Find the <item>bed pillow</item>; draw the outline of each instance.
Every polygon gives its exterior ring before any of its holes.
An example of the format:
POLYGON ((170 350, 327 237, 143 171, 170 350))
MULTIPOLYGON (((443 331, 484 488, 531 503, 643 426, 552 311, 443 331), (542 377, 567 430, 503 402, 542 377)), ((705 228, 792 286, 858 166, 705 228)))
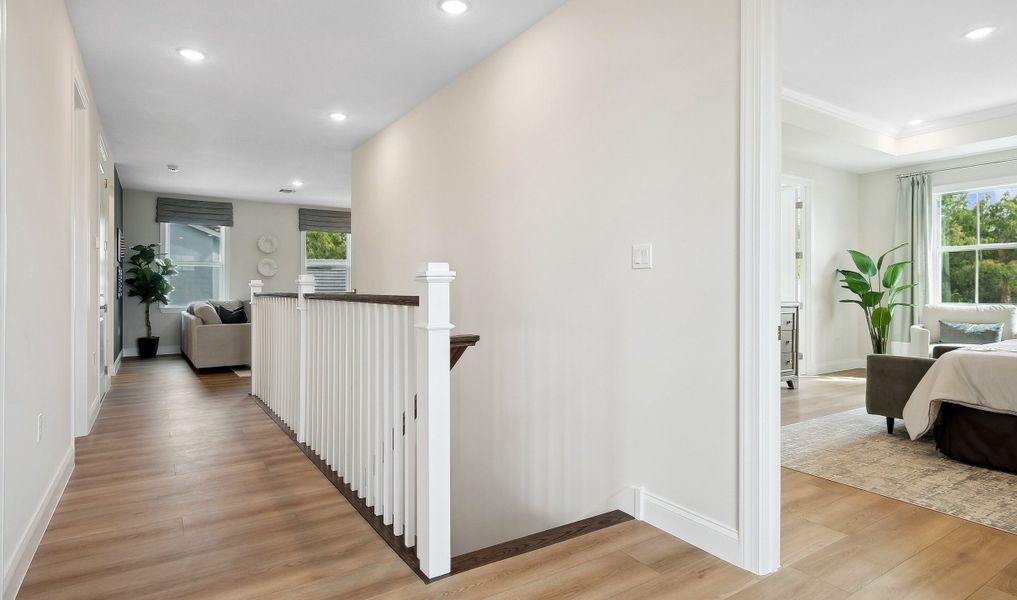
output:
POLYGON ((202 323, 207 325, 214 324, 221 324, 222 321, 216 309, 211 305, 207 303, 198 303, 194 308, 194 315, 201 319, 202 323))
POLYGON ((940 321, 941 334, 940 338, 942 343, 979 344, 996 343, 1002 341, 1004 323, 960 323, 940 321))

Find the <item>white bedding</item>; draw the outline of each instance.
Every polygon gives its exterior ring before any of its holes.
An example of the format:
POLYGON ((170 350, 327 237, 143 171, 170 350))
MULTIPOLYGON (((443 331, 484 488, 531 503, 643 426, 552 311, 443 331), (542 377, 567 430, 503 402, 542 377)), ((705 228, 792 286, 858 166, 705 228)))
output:
POLYGON ((904 422, 911 439, 915 440, 924 435, 931 429, 938 415, 941 403, 945 401, 998 413, 1017 414, 1017 340, 1008 340, 1003 342, 951 351, 938 359, 913 392, 903 411, 904 422))

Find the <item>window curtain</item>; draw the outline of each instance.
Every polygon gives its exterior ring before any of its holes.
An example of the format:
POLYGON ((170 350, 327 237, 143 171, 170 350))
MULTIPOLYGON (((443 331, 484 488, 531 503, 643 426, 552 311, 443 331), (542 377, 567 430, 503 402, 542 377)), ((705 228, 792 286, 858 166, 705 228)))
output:
MULTIPOLYGON (((906 250, 908 254, 906 258, 912 261, 905 275, 907 283, 915 283, 916 287, 903 294, 903 301, 913 304, 914 308, 899 307, 896 311, 891 327, 890 340, 894 342, 910 342, 910 326, 922 323, 922 310, 929 301, 929 288, 934 274, 930 272, 930 249, 932 244, 933 216, 931 179, 929 174, 925 173, 898 178, 898 196, 895 234, 896 244, 908 243, 906 250)), ((902 253, 900 251, 887 259, 901 260, 902 253)))
POLYGON ((232 227, 234 223, 233 206, 231 202, 219 202, 165 198, 159 197, 157 201, 156 221, 160 223, 175 223, 191 225, 213 226, 227 226, 232 227))
POLYGON ((347 234, 351 233, 351 215, 350 211, 319 209, 299 208, 299 231, 317 231, 347 234))

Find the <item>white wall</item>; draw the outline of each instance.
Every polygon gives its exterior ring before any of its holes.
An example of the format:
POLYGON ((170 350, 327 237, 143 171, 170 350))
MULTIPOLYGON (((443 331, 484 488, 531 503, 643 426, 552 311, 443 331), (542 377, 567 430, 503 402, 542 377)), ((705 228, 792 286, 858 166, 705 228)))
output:
MULTIPOLYGON (((5 231, 0 233, 5 249, 6 302, 4 308, 4 384, 5 416, 3 427, 3 589, 6 596, 13 598, 73 466, 71 379, 71 295, 87 298, 89 311, 95 310, 95 272, 83 274, 80 290, 72 290, 72 253, 82 253, 92 265, 97 255, 86 239, 72 249, 72 201, 80 201, 79 219, 86 221, 89 234, 95 229, 98 203, 97 140, 102 128, 93 101, 85 114, 82 127, 84 168, 89 174, 81 189, 75 190, 73 92, 75 73, 80 74, 85 93, 91 97, 85 72, 62 0, 7 0, 5 31, 6 113, 2 127, 6 136, 4 196, 6 208, 5 231), (42 414, 42 439, 36 437, 37 418, 42 414)), ((90 326, 88 346, 95 348, 96 327, 90 326)), ((98 378, 94 371, 89 377, 93 386, 98 378)))
POLYGON ((459 274, 453 286, 453 316, 459 332, 480 334, 481 341, 454 370, 453 547, 459 553, 571 521, 611 508, 617 494, 636 484, 728 531, 737 527, 737 330, 739 2, 732 0, 573 0, 355 151, 353 180, 354 284, 362 292, 417 293, 411 276, 422 260, 448 261, 459 274), (654 243, 654 270, 630 270, 631 244, 654 243))
MULTIPOLYGON (((229 230, 228 259, 228 295, 233 298, 244 299, 250 296, 249 282, 253 279, 263 279, 266 291, 295 291, 297 278, 301 269, 301 235, 298 229, 298 206, 291 205, 235 200, 131 190, 125 190, 124 205, 124 229, 128 247, 160 242, 160 226, 155 220, 157 197, 164 195, 176 198, 207 200, 232 203, 234 207, 234 226, 229 230), (278 250, 270 255, 263 254, 257 247, 257 240, 265 234, 275 235, 279 242, 278 250), (263 258, 271 258, 277 262, 280 271, 273 277, 264 277, 257 272, 257 263, 263 258)), ((178 353, 180 342, 180 317, 178 311, 163 313, 153 305, 151 315, 153 334, 160 337, 160 354, 178 353)), ((135 298, 125 298, 124 344, 127 355, 136 355, 137 338, 145 335, 144 306, 135 298)))
POLYGON ((857 306, 840 303, 839 299, 851 297, 849 293, 841 289, 836 268, 855 268, 846 250, 853 249, 877 256, 892 246, 869 247, 860 233, 867 220, 862 217, 860 201, 860 177, 855 174, 790 158, 783 157, 784 174, 812 181, 812 197, 806 199, 806 213, 811 229, 811 248, 807 248, 810 282, 803 299, 805 315, 803 327, 812 331, 803 331, 803 335, 812 337, 811 374, 863 367, 866 355, 871 351, 863 314, 857 306))

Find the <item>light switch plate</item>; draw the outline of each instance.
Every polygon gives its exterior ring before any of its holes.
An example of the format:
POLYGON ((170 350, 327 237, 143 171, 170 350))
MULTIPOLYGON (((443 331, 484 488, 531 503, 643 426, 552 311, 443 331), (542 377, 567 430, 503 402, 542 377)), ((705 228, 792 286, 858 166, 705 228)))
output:
POLYGON ((646 243, 641 244, 636 244, 632 246, 632 269, 652 269, 653 265, 652 254, 652 244, 646 243))

